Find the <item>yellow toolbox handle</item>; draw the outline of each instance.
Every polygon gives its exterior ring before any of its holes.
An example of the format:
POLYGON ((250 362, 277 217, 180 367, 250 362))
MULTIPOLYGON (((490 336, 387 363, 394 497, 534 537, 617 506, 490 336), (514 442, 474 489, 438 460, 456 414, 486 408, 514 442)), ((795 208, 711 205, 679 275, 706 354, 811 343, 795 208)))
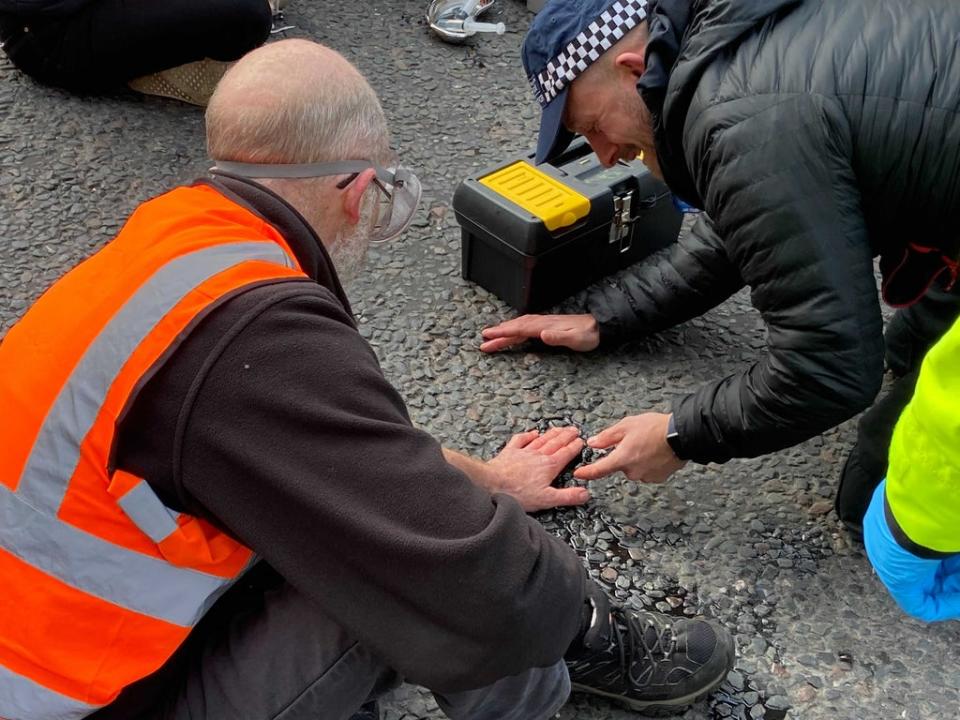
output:
POLYGON ((589 214, 590 200, 523 160, 521 160, 481 178, 479 182, 542 220, 548 231, 570 226, 589 214))

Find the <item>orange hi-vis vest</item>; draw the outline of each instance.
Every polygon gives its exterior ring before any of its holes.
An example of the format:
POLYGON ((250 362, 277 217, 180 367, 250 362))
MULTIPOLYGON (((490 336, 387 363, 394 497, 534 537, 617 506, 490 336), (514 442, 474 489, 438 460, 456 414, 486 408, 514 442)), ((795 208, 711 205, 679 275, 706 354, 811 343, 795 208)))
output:
POLYGON ((204 521, 166 508, 144 480, 112 467, 111 456, 119 422, 138 391, 204 315, 226 299, 254 285, 306 277, 280 233, 258 216, 205 185, 179 188, 141 205, 114 240, 62 278, 36 302, 0 343, 0 583, 0 717, 9 720, 75 720, 113 701, 125 686, 154 672, 171 656, 212 604, 254 562, 252 551, 204 521))

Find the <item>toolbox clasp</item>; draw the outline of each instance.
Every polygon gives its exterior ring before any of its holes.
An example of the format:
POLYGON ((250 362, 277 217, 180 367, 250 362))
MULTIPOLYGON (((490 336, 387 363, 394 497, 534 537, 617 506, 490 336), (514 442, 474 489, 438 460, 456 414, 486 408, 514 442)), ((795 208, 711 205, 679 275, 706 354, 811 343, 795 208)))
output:
POLYGON ((632 213, 633 195, 632 190, 614 196, 613 200, 614 206, 614 212, 611 224, 609 242, 611 244, 617 243, 619 247, 619 252, 624 253, 630 250, 632 242, 630 225, 633 221, 632 213))

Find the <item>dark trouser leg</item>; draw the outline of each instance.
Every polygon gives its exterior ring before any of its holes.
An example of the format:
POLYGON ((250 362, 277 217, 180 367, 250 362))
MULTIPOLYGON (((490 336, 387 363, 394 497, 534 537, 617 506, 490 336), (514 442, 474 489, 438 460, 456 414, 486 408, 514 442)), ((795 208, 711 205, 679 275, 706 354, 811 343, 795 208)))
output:
POLYGON ((368 698, 380 695, 401 682, 399 676, 353 640, 317 606, 280 579, 267 586, 259 579, 241 581, 211 610, 180 650, 158 673, 127 689, 114 704, 91 716, 92 720, 348 720, 368 698))
POLYGON ((912 397, 919 370, 919 367, 907 375, 896 380, 885 394, 866 411, 859 421, 857 440, 848 457, 842 470, 835 505, 838 517, 853 531, 861 532, 862 522, 874 490, 886 475, 889 447, 894 428, 903 410, 912 397))
POLYGON ((268 0, 96 0, 68 18, 26 20, 5 16, 0 23, 0 30, 5 41, 4 49, 16 66, 39 81, 79 91, 92 91, 116 87, 134 78, 209 57, 218 60, 234 60, 263 43, 269 35, 272 19, 268 0))
POLYGON ((928 350, 950 327, 960 314, 960 286, 951 292, 934 288, 917 303, 896 313, 889 324, 885 336, 887 365, 898 378, 886 393, 866 411, 859 421, 857 442, 847 459, 842 471, 835 506, 838 515, 850 529, 859 530, 864 515, 875 488, 886 475, 889 446, 893 431, 902 411, 912 397, 921 361, 928 350))
POLYGON ((571 684, 565 662, 561 660, 551 667, 533 669, 519 675, 502 679, 485 688, 458 693, 442 694, 434 693, 440 707, 451 720, 545 720, 554 716, 566 701, 571 691, 571 684))
MULTIPOLYGON (((348 720, 369 698, 375 698, 400 683, 401 677, 360 645, 313 603, 277 577, 269 583, 249 576, 217 603, 172 660, 153 676, 127 689, 115 703, 87 719, 93 720, 348 720)), ((452 720, 545 720, 555 714, 569 693, 569 681, 563 661, 549 668, 532 670, 481 689, 436 698, 452 720)), ((264 575, 263 567, 251 574, 264 575)))

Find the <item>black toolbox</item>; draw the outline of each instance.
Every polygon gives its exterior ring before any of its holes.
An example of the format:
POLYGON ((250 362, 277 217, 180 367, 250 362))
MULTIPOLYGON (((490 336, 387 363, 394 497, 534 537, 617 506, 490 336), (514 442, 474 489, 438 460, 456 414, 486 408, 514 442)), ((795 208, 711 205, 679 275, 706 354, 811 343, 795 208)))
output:
POLYGON ((548 308, 600 278, 636 262, 677 240, 682 218, 666 185, 651 175, 639 159, 605 168, 581 137, 553 163, 533 166, 533 154, 517 157, 463 181, 454 194, 453 207, 462 231, 462 276, 492 292, 522 313, 548 308))

